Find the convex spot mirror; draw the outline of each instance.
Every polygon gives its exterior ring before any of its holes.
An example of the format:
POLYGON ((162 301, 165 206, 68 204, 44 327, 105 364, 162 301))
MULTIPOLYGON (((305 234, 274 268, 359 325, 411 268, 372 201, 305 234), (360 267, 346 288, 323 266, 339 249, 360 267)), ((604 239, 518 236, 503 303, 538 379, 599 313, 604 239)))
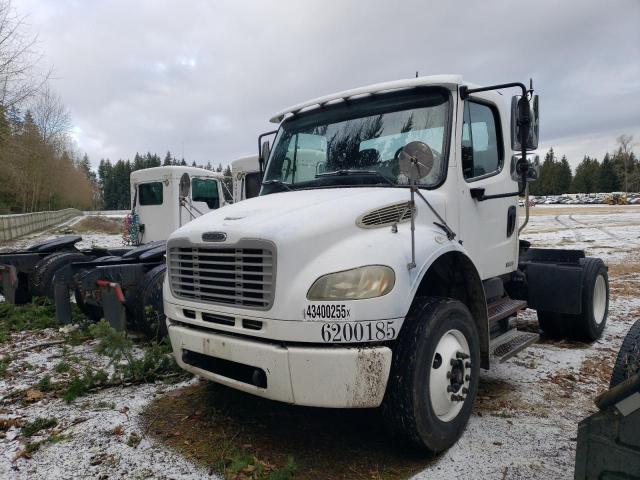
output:
POLYGON ((191 183, 189 175, 185 172, 183 174, 180 179, 179 186, 179 194, 181 198, 186 198, 190 196, 191 183))
MULTIPOLYGON (((527 155, 528 170, 527 171, 527 183, 536 181, 539 177, 540 169, 540 160, 538 155, 527 155)), ((513 155, 511 162, 511 177, 514 181, 521 182, 522 178, 522 170, 519 164, 522 160, 521 155, 513 155)))
POLYGON ((423 142, 417 141, 413 141, 404 146, 401 150, 398 156, 400 173, 404 175, 410 180, 416 181, 427 176, 432 170, 434 163, 434 158, 431 149, 423 142))
POLYGON ((524 113, 529 112, 530 123, 530 127, 526 136, 525 145, 525 150, 534 150, 538 148, 539 130, 539 104, 538 95, 533 95, 532 98, 523 100, 520 95, 512 96, 511 107, 511 140, 512 150, 521 151, 521 136, 525 133, 523 128, 521 128, 524 113))

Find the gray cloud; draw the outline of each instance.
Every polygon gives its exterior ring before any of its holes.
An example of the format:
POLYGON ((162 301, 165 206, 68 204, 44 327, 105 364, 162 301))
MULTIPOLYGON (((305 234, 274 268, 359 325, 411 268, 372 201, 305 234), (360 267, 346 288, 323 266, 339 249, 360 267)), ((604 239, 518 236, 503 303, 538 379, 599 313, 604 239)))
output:
POLYGON ((508 0, 474 2, 376 1, 319 1, 281 0, 270 2, 223 1, 132 1, 24 0, 15 5, 39 34, 46 57, 54 66, 57 79, 54 83, 73 115, 79 146, 96 163, 101 158, 131 158, 136 151, 171 152, 199 163, 227 163, 238 156, 255 152, 257 134, 274 127, 267 122, 272 114, 288 105, 338 90, 420 74, 461 73, 467 79, 480 84, 533 79, 541 100, 543 146, 554 145, 559 153, 566 153, 574 166, 585 153, 598 156, 615 146, 615 137, 621 133, 635 133, 640 141, 640 116, 637 99, 640 95, 640 2, 633 0, 606 2, 596 0, 516 2, 508 0))

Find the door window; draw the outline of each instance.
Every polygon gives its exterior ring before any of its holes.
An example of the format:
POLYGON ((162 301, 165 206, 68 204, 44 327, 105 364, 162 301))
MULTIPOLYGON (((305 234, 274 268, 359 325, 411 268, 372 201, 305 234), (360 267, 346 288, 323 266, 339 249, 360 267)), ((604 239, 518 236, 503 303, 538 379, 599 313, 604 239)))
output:
POLYGON ((498 173, 502 169, 503 158, 500 140, 501 140, 498 119, 494 109, 486 105, 469 101, 465 101, 462 136, 462 165, 464 178, 468 180, 486 176, 498 173))
POLYGON ((140 205, 144 206, 153 205, 162 205, 163 201, 163 186, 162 182, 153 182, 151 183, 146 183, 139 185, 139 193, 140 205))
POLYGON ((219 208, 220 204, 218 185, 216 180, 210 179, 192 178, 192 200, 195 202, 205 202, 210 210, 219 208))

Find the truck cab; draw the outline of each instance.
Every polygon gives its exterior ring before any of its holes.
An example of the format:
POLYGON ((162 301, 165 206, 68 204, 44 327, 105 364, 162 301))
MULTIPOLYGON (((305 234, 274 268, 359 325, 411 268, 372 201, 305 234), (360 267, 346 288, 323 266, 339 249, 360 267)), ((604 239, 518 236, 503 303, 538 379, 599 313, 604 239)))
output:
POLYGON ((166 281, 163 292, 169 334, 178 365, 194 374, 256 395, 293 404, 334 408, 381 407, 390 432, 400 440, 434 454, 448 448, 463 432, 477 391, 480 369, 505 360, 538 339, 538 334, 518 331, 511 325, 518 311, 528 307, 537 310, 543 331, 598 339, 605 325, 608 305, 608 272, 601 260, 585 258, 584 252, 533 248, 518 237, 527 220, 518 215, 518 196, 526 196, 528 182, 536 178, 536 163, 527 153, 537 146, 537 96, 518 83, 479 87, 451 74, 378 84, 325 96, 285 109, 270 120, 279 125, 272 147, 264 143, 260 157, 264 173, 259 196, 206 215, 175 231, 168 240, 166 281), (521 88, 521 95, 510 99, 503 94, 511 87, 521 88))
MULTIPOLYGON (((226 205, 222 184, 222 174, 196 167, 182 166, 162 166, 133 171, 130 177, 131 201, 131 209, 137 216, 137 233, 131 243, 138 245, 155 241, 166 240, 173 231, 197 217, 226 205), (181 195, 180 186, 181 179, 189 184, 185 195, 181 195)), ((182 188, 186 188, 184 182, 182 188)))
POLYGON ((233 183, 233 199, 234 203, 250 198, 258 196, 261 188, 262 174, 260 168, 258 155, 253 155, 240 158, 231 162, 231 168, 233 183))

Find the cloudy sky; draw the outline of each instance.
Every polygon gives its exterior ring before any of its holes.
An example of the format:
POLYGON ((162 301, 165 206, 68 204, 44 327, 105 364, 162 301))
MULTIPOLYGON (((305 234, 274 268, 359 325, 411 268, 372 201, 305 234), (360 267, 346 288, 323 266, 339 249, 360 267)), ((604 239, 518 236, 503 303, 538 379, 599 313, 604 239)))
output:
POLYGON ((14 0, 14 7, 28 18, 29 28, 38 33, 45 61, 55 69, 53 85, 72 114, 78 145, 96 165, 100 158, 131 158, 136 151, 171 152, 191 162, 225 164, 239 156, 256 152, 257 134, 273 128, 267 119, 284 107, 323 94, 377 82, 437 73, 458 73, 473 82, 483 84, 533 80, 541 99, 541 148, 553 145, 559 154, 566 154, 573 166, 586 154, 599 157, 615 147, 615 138, 622 133, 634 134, 640 143, 640 0, 549 0, 417 1, 278 0, 266 1, 174 0, 123 1, 73 0, 14 0))

